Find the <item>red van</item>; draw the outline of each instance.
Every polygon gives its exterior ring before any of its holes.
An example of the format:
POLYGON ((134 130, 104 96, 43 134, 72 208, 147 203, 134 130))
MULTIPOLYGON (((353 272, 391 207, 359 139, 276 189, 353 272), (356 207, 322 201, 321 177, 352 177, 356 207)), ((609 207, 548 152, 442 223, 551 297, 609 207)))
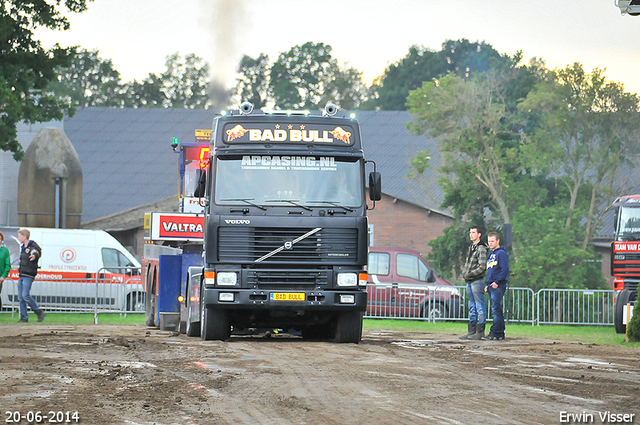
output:
POLYGON ((459 318, 463 316, 460 290, 438 275, 424 258, 416 251, 392 248, 370 247, 368 259, 368 272, 369 276, 367 286, 368 297, 367 316, 372 317, 426 318, 459 318))

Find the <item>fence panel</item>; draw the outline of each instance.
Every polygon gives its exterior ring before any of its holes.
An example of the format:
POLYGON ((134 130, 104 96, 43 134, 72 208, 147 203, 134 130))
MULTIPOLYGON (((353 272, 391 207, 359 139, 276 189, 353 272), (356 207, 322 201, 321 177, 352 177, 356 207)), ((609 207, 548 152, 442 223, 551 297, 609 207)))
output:
POLYGON ((568 324, 591 325, 614 325, 614 301, 615 291, 611 290, 558 289, 541 289, 536 293, 537 317, 538 324, 568 324))
POLYGON ((416 286, 392 284, 371 284, 367 286, 368 298, 368 304, 365 317, 372 318, 387 318, 437 321, 435 320, 453 320, 462 318, 462 297, 458 288, 450 286, 416 286))
MULTIPOLYGON (((372 318, 414 319, 434 321, 450 320, 469 321, 466 286, 458 286, 454 287, 446 286, 430 287, 418 286, 403 286, 384 284, 380 285, 367 285, 369 298, 367 310, 365 317, 372 318)), ((506 322, 528 323, 535 324, 535 294, 532 289, 515 287, 507 290, 502 304, 506 322)), ((488 320, 493 319, 488 294, 486 298, 488 320)))
MULTIPOLYGON (((124 268, 101 269, 95 277, 84 280, 35 280, 32 286, 31 294, 38 304, 47 311, 64 312, 127 313, 144 312, 145 296, 140 278, 140 269, 124 268)), ((614 290, 543 289, 535 293, 530 288, 510 287, 505 294, 503 309, 506 321, 513 323, 589 325, 614 325, 614 290)), ((367 286, 369 300, 365 318, 388 318, 432 321, 453 320, 468 321, 468 311, 466 286, 429 286, 378 285, 372 284, 367 286)), ((8 278, 4 283, 2 293, 2 311, 17 312, 19 304, 17 282, 8 278)), ((492 317, 489 299, 487 295, 487 317, 490 322, 492 317)))
MULTIPOLYGON (((115 312, 119 313, 144 312, 144 295, 143 288, 140 282, 140 268, 118 267, 101 270, 94 276, 86 279, 46 280, 35 280, 32 285, 30 293, 39 306, 46 311, 65 312, 115 312)), ((2 293, 2 311, 8 311, 17 312, 19 308, 18 281, 6 279, 4 283, 2 293)))
POLYGON ((145 308, 144 298, 145 294, 141 282, 140 268, 124 267, 109 267, 100 269, 95 279, 95 293, 97 302, 95 304, 95 314, 107 312, 114 313, 123 313, 144 312, 145 308))
MULTIPOLYGON (((505 322, 522 323, 528 323, 535 324, 535 294, 533 290, 529 288, 519 287, 509 287, 507 290, 503 299, 503 311, 505 322)), ((464 307, 463 313, 460 318, 460 320, 468 321, 469 317, 467 291, 465 286, 457 286, 460 292, 462 300, 461 302, 464 307)), ((485 299, 487 310, 487 320, 492 321, 492 314, 489 296, 485 293, 485 299)))

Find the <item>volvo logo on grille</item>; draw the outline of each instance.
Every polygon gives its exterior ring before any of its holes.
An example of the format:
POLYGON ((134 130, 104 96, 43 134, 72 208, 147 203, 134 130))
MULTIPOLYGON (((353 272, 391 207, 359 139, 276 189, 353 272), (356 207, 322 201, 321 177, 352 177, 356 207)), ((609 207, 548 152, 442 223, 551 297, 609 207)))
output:
POLYGON ((293 243, 290 241, 286 241, 284 244, 284 248, 287 250, 291 250, 293 247, 293 243))
POLYGON ((226 224, 230 224, 235 225, 235 224, 244 225, 250 224, 250 220, 242 220, 226 219, 225 222, 226 224))

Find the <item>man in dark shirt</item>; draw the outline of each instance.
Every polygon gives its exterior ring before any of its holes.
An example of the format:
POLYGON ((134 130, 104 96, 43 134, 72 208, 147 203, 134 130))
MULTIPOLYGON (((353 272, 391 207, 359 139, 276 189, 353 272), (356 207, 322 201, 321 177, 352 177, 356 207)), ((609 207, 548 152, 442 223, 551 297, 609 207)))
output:
POLYGON ((492 232, 488 234, 488 244, 491 251, 487 259, 487 264, 486 285, 485 290, 489 293, 491 304, 493 319, 493 323, 491 327, 490 332, 486 339, 493 340, 505 340, 505 327, 503 313, 503 298, 508 285, 509 265, 509 261, 508 256, 504 248, 500 246, 500 235, 496 232, 492 232))
POLYGON ((38 317, 37 321, 42 322, 46 314, 41 308, 39 308, 36 302, 30 294, 30 290, 38 270, 38 261, 41 255, 41 249, 36 242, 29 240, 30 232, 27 228, 18 230, 18 239, 21 244, 18 287, 19 302, 20 318, 19 322, 28 322, 27 303, 38 317))
POLYGON ((467 339, 478 340, 483 338, 486 324, 486 309, 484 289, 484 280, 486 269, 487 247, 481 240, 482 232, 478 226, 474 226, 470 228, 469 235, 472 244, 469 248, 468 253, 463 270, 462 276, 467 284, 467 295, 469 311, 468 333, 460 337, 460 339, 467 339))

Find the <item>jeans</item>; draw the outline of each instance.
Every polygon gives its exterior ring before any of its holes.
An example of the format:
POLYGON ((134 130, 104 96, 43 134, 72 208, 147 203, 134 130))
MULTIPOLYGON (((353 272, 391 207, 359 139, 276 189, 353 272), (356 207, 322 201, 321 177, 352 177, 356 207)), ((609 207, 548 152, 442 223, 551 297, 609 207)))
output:
POLYGON ((28 320, 27 309, 27 303, 34 312, 40 309, 37 304, 30 294, 31 286, 35 278, 20 276, 18 282, 19 308, 21 320, 22 319, 28 320))
POLYGON ((474 324, 486 324, 486 308, 484 290, 485 284, 483 279, 481 279, 467 284, 467 295, 469 311, 469 323, 474 324))
POLYGON ((503 312, 503 298, 507 288, 507 284, 499 284, 498 288, 488 287, 489 296, 491 304, 493 323, 490 329, 490 335, 498 337, 504 336, 505 326, 503 312))

